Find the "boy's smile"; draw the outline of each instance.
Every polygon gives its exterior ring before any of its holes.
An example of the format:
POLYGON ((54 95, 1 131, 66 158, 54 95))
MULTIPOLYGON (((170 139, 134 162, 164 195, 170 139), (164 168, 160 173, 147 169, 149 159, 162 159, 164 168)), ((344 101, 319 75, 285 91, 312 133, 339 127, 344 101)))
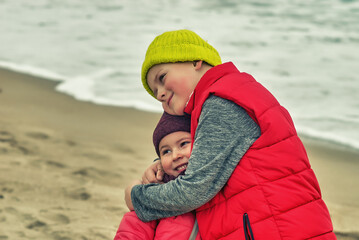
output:
POLYGON ((149 86, 158 100, 162 103, 163 109, 168 113, 174 115, 184 115, 184 110, 191 94, 195 88, 202 75, 199 70, 201 67, 202 63, 200 60, 200 64, 193 65, 193 62, 177 63, 171 63, 159 64, 152 67, 149 71, 147 75, 147 82, 149 86))

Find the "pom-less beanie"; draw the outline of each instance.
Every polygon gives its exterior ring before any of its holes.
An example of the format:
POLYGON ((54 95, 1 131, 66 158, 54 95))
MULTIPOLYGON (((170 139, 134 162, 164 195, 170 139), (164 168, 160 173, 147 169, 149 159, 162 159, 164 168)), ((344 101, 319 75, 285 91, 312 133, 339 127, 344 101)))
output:
POLYGON ((182 131, 186 132, 190 132, 190 117, 186 115, 184 116, 179 116, 171 115, 165 112, 164 112, 157 125, 153 133, 153 143, 155 147, 156 153, 160 156, 159 148, 159 144, 162 139, 166 136, 174 132, 182 131))
POLYGON ((155 97, 153 92, 148 85, 147 80, 147 74, 150 68, 157 64, 194 61, 202 60, 210 65, 215 66, 221 64, 221 59, 216 49, 209 44, 194 32, 189 30, 179 30, 175 31, 169 31, 157 36, 149 46, 146 53, 145 59, 142 66, 141 76, 143 85, 144 87, 151 96, 155 97))

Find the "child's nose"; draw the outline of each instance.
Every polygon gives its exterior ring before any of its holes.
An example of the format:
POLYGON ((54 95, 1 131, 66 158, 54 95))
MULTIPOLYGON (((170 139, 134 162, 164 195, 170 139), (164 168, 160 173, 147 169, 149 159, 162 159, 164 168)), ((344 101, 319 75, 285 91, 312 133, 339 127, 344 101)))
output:
POLYGON ((166 94, 166 91, 164 87, 158 87, 157 92, 157 99, 161 101, 162 99, 163 101, 166 94))
POLYGON ((173 150, 173 161, 175 161, 182 158, 183 156, 182 152, 179 150, 173 150))

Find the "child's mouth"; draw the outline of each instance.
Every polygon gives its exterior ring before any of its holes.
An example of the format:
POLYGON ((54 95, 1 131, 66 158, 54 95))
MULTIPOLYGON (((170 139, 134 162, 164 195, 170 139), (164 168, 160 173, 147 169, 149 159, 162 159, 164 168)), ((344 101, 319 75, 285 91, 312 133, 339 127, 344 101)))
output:
POLYGON ((183 164, 177 167, 175 170, 182 172, 183 171, 187 168, 188 163, 184 163, 186 164, 183 164))
POLYGON ((170 104, 171 100, 173 96, 171 95, 168 100, 167 103, 168 107, 170 104))

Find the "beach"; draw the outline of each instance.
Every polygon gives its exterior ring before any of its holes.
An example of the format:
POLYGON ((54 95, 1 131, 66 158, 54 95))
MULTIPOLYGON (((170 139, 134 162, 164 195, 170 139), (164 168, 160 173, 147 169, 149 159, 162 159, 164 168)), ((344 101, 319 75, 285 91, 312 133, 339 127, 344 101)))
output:
MULTIPOLYGON (((54 91, 57 82, 5 70, 0 70, 0 225, 0 239, 113 239, 114 235, 123 215, 127 210, 124 200, 124 189, 129 182, 139 177, 156 156, 152 143, 152 132, 161 114, 125 108, 93 104, 89 102, 78 101, 71 96, 54 91)), ((313 168, 318 178, 324 199, 329 209, 338 239, 359 239, 359 153, 348 148, 303 138, 313 168)))

